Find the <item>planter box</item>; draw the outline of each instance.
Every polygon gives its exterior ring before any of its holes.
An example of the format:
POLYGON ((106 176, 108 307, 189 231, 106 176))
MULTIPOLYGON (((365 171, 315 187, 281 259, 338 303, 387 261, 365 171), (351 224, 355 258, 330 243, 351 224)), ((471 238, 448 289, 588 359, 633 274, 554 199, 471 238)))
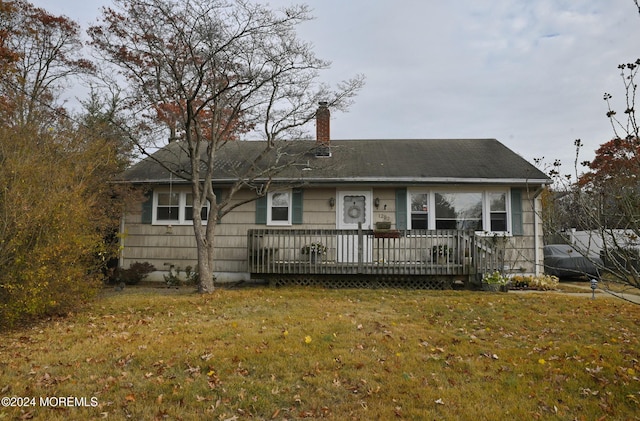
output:
POLYGON ((376 222, 375 225, 377 230, 389 230, 391 227, 391 222, 387 221, 379 221, 381 222, 376 222))
POLYGON ((396 230, 374 230, 374 238, 400 238, 400 231, 396 230))
POLYGON ((503 285, 497 284, 492 284, 482 283, 482 289, 485 291, 495 292, 499 292, 503 290, 503 285))

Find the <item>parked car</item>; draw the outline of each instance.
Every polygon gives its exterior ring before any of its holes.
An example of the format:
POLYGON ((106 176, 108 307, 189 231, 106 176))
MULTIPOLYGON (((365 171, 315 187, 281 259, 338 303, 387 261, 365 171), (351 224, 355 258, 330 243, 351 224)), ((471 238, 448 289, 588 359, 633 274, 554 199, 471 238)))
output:
POLYGON ((606 268, 616 271, 621 269, 629 271, 640 271, 640 249, 636 247, 621 247, 617 248, 611 248, 607 250, 602 250, 600 256, 606 268))
POLYGON ((603 267, 601 258, 596 255, 586 256, 582 254, 571 245, 559 244, 550 245, 544 246, 544 261, 545 273, 562 278, 582 277, 583 276, 597 277, 599 274, 599 268, 603 267))

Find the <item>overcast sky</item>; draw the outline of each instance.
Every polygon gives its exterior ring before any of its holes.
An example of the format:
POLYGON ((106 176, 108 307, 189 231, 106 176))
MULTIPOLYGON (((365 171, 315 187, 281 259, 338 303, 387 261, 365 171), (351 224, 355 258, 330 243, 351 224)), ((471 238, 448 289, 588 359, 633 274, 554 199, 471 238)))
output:
MULTIPOLYGON (((580 138, 585 146, 580 160, 593 159, 593 151, 613 135, 606 115, 606 105, 602 98, 605 91, 614 94, 614 100, 623 101, 622 85, 616 65, 640 59, 640 15, 632 0, 307 0, 317 18, 300 28, 299 35, 314 44, 317 56, 332 61, 332 68, 323 75, 323 81, 334 83, 361 73, 366 76, 366 85, 348 113, 333 113, 330 136, 334 139, 468 138, 496 138, 528 160, 544 157, 547 162, 562 159, 564 172, 569 172, 573 166, 575 139, 580 138)), ((101 6, 110 5, 110 0, 32 0, 34 4, 56 14, 63 14, 80 23, 84 29, 98 17, 101 6)), ((284 0, 271 0, 270 4, 275 8, 292 3, 284 0)))

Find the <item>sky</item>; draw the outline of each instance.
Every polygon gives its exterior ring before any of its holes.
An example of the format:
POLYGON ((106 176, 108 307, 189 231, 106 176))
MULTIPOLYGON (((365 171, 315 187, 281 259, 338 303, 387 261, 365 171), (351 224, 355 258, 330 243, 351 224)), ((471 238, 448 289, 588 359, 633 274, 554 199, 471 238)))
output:
MULTIPOLYGON (((633 0, 306 0, 316 19, 299 26, 299 37, 312 43, 317 56, 332 62, 331 68, 321 74, 321 81, 333 84, 360 74, 365 74, 366 84, 347 113, 332 113, 331 139, 496 138, 529 161, 541 157, 548 163, 561 159, 563 173, 573 172, 575 156, 574 140, 581 139, 583 147, 578 161, 591 160, 598 146, 614 137, 603 96, 605 92, 613 94, 614 108, 624 111, 624 92, 618 65, 640 59, 640 16, 633 0)), ((99 17, 101 7, 111 5, 110 0, 31 0, 34 5, 78 21, 84 30, 99 17)), ((292 4, 287 0, 270 0, 273 9, 292 4)))

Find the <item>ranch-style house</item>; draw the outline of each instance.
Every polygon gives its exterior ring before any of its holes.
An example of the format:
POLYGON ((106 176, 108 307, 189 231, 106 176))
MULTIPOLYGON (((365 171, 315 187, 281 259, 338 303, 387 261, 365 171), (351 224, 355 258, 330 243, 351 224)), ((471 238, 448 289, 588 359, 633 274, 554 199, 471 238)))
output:
MULTIPOLYGON (((499 270, 506 274, 537 274, 543 269, 541 209, 539 194, 550 181, 544 173, 495 139, 409 139, 331 140, 329 130, 329 110, 322 102, 316 116, 317 140, 279 141, 265 165, 290 161, 275 175, 251 178, 251 187, 241 189, 230 199, 230 203, 243 203, 217 221, 215 240, 216 248, 215 271, 218 282, 258 279, 278 284, 291 282, 301 284, 320 282, 343 286, 387 285, 397 283, 418 287, 446 287, 455 282, 470 285, 478 282, 484 273, 499 270)), ((121 267, 128 268, 133 262, 149 262, 157 268, 156 279, 171 268, 197 267, 190 183, 166 169, 188 168, 188 157, 181 141, 175 141, 128 169, 121 180, 145 192, 139 201, 129 203, 121 221, 121 267)), ((219 203, 228 196, 230 188, 265 146, 261 141, 231 141, 218 151, 213 186, 219 203)))

